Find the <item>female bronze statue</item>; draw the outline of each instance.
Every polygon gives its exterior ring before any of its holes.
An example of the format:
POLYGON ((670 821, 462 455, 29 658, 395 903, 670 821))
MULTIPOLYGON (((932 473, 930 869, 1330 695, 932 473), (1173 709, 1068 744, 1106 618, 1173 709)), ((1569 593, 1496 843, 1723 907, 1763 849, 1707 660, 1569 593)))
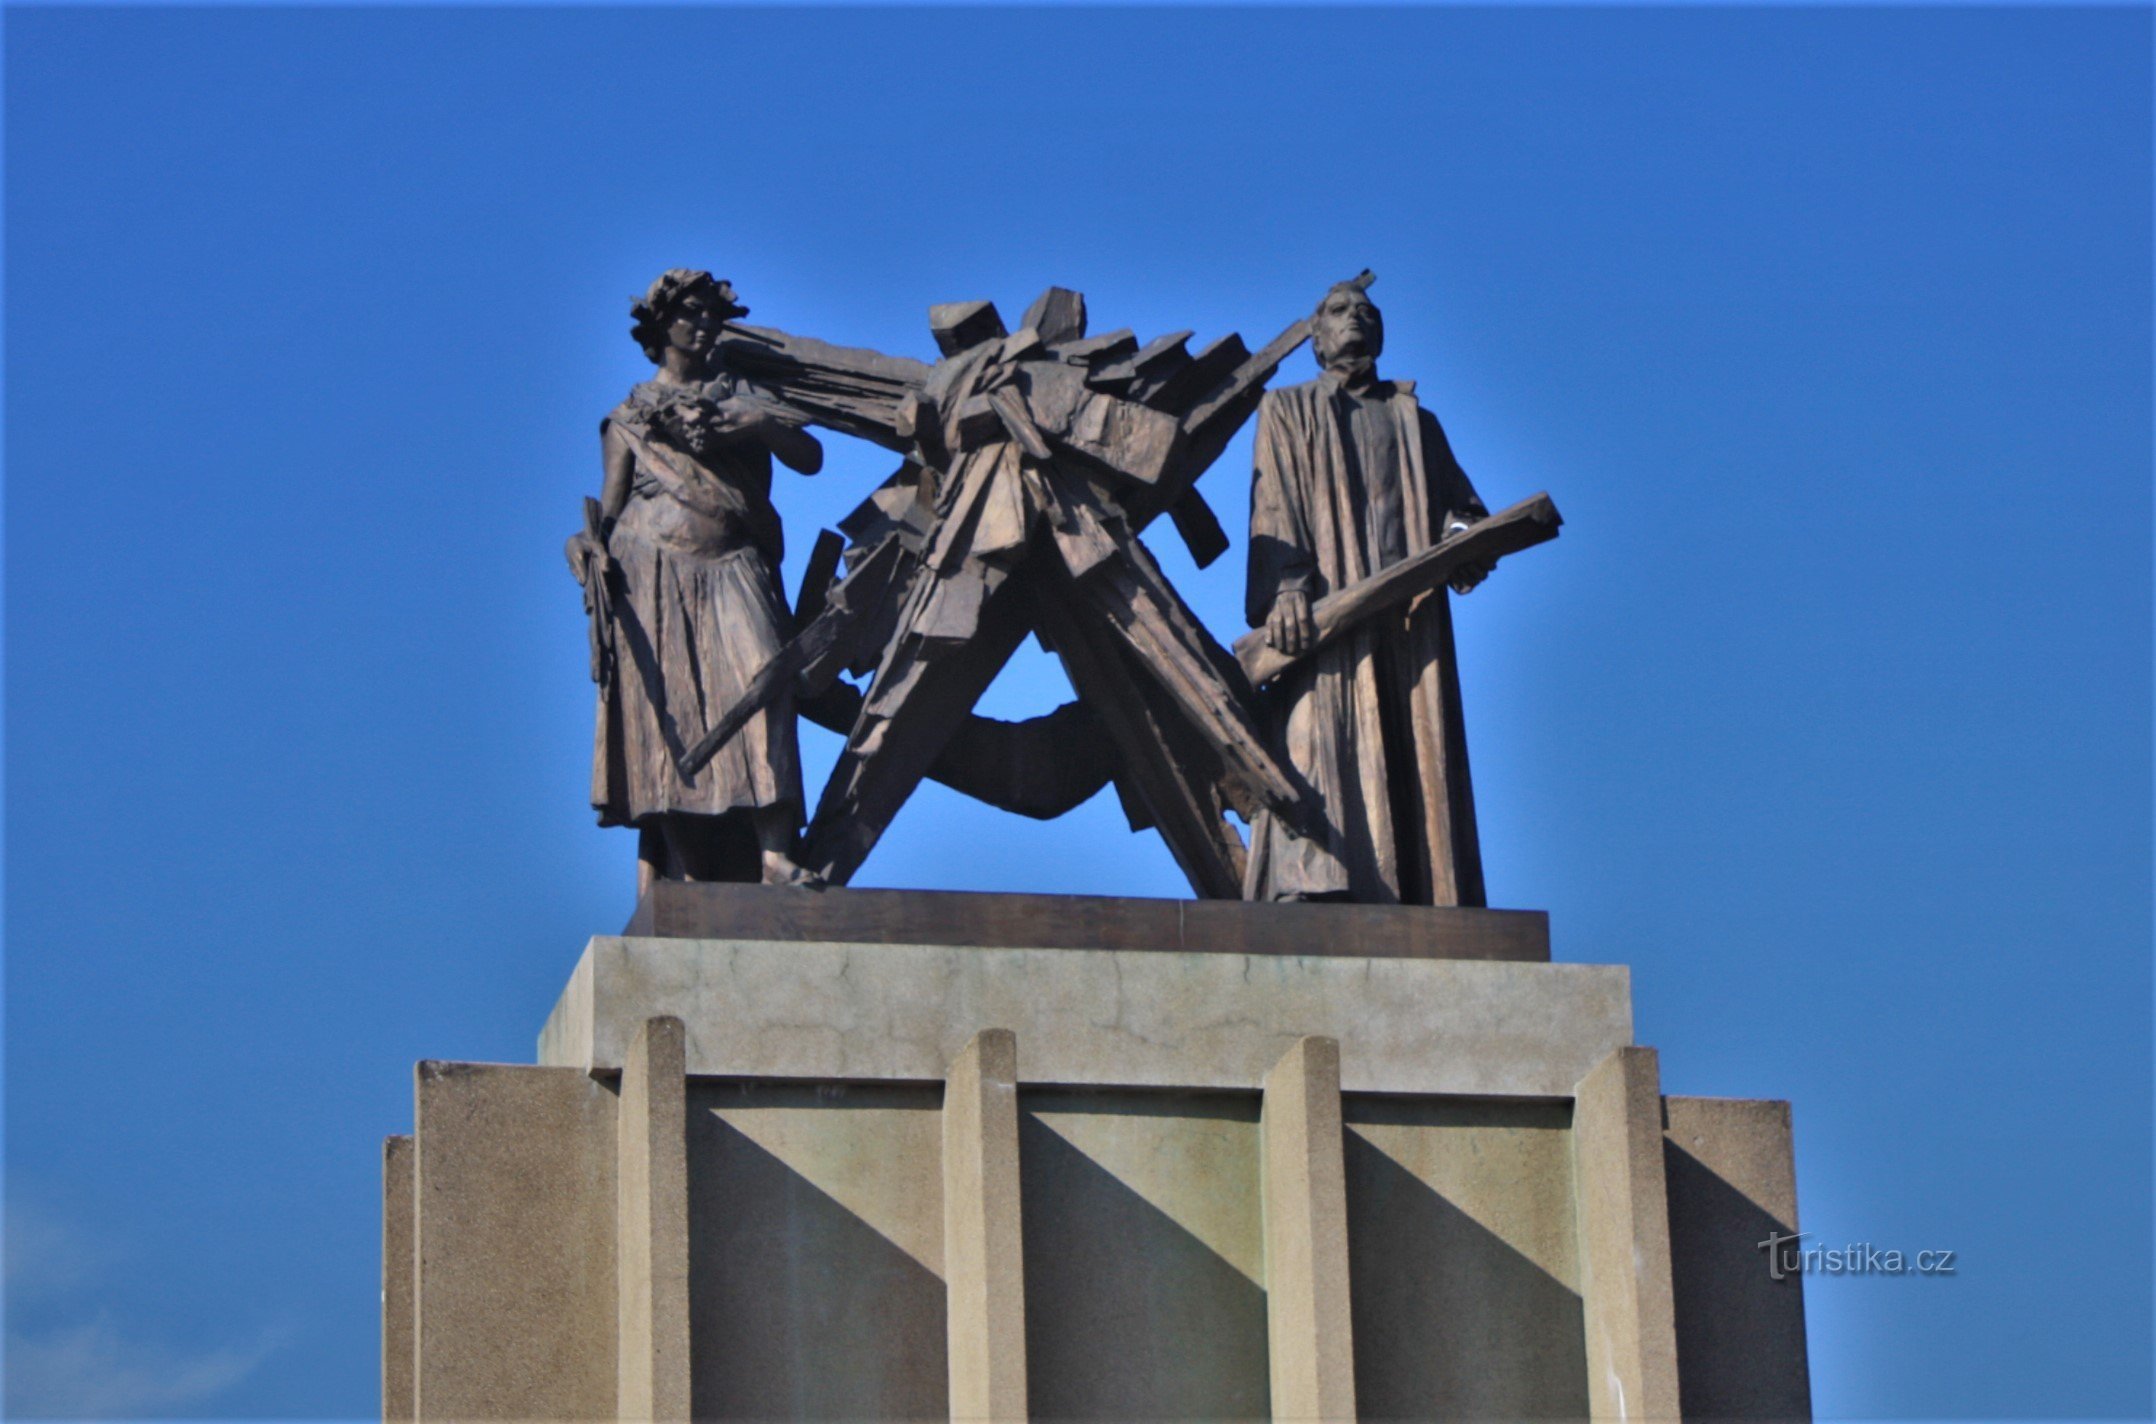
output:
POLYGON ((592 797, 601 824, 638 827, 641 879, 761 879, 768 883, 801 883, 806 877, 793 858, 803 812, 793 701, 784 696, 757 714, 690 777, 681 775, 678 760, 792 632, 777 576, 783 549, 781 525, 770 499, 771 455, 806 476, 821 467, 820 443, 716 362, 721 323, 745 314, 730 285, 702 271, 675 269, 661 275, 632 307, 632 334, 658 369, 602 422, 604 492, 569 551, 593 615, 598 704, 592 797))

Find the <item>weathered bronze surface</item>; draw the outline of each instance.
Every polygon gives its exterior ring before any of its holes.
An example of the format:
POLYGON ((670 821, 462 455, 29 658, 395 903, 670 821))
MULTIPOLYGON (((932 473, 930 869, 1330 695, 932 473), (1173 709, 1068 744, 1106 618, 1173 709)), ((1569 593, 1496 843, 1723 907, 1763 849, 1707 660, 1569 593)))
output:
POLYGON ((770 499, 772 455, 803 475, 818 471, 823 453, 814 437, 712 358, 722 322, 746 314, 729 285, 699 271, 676 269, 663 274, 632 308, 635 338, 658 369, 601 423, 604 489, 567 551, 592 619, 593 674, 599 685, 592 800, 602 823, 638 827, 647 877, 803 879, 791 855, 803 805, 790 689, 781 689, 718 757, 690 772, 680 760, 709 708, 736 699, 791 632, 775 571, 784 551, 781 524, 770 499), (745 862, 737 824, 747 819, 757 857, 745 862))
POLYGON ((1320 378, 1267 394, 1261 407, 1253 479, 1247 611, 1273 658, 1244 647, 1245 666, 1278 679, 1269 701, 1278 747, 1326 812, 1316 834, 1266 810, 1255 821, 1245 892, 1250 899, 1322 899, 1474 906, 1486 903, 1450 614, 1445 587, 1433 576, 1415 588, 1412 571, 1441 573, 1463 595, 1481 581, 1495 556, 1525 543, 1496 541, 1500 531, 1547 538, 1558 528, 1555 510, 1509 511, 1478 558, 1441 553, 1450 537, 1467 543, 1489 516, 1434 416, 1417 403, 1412 382, 1383 380, 1376 371, 1385 331, 1365 273, 1330 288, 1312 320, 1320 378))
POLYGON ((634 306, 637 338, 661 369, 605 422, 606 486, 569 553, 585 591, 600 704, 593 799, 603 821, 643 831, 643 879, 844 884, 925 775, 1022 815, 1054 817, 1113 781, 1133 829, 1156 828, 1200 898, 1312 898, 1480 904, 1480 879, 1441 579, 1466 588, 1497 556, 1553 535, 1558 519, 1545 497, 1469 533, 1485 513, 1431 418, 1375 374, 1377 318, 1359 284, 1345 284, 1254 355, 1232 334, 1191 352, 1189 331, 1142 342, 1128 330, 1089 337, 1083 296, 1051 287, 1010 330, 991 302, 932 307, 933 364, 744 325, 730 285, 677 269, 634 306), (1228 539, 1194 484, 1264 400, 1253 514, 1251 607, 1266 639, 1231 656, 1183 603, 1138 535, 1165 513, 1202 567, 1226 551, 1228 539), (783 542, 769 493, 771 456, 806 474, 821 463, 811 424, 877 443, 903 457, 898 470, 817 547, 791 610, 774 577, 783 542), (973 705, 1029 633, 1058 656, 1079 698, 1049 716, 1011 724, 977 716, 973 705), (804 834, 792 723, 797 709, 848 739, 804 834), (1324 377, 1268 398, 1263 386, 1315 327, 1324 377), (1245 669, 1277 684, 1272 722, 1245 669), (1229 812, 1255 827, 1249 855, 1229 812))

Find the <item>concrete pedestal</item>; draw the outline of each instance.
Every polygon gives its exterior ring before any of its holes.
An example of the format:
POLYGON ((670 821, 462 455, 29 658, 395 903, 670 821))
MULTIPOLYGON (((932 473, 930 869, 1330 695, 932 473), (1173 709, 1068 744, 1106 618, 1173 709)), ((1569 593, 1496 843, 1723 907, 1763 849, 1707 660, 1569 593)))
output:
POLYGON ((385 1153, 384 1418, 886 1419, 1809 1418, 1800 1281, 1772 1279, 1757 1241, 1797 1229, 1787 1105, 1662 1097, 1654 1051, 1634 1045, 1625 969, 1549 962, 1545 920, 1509 913, 669 886, 620 935, 592 939, 541 1035, 538 1067, 421 1063, 413 1133, 385 1153))

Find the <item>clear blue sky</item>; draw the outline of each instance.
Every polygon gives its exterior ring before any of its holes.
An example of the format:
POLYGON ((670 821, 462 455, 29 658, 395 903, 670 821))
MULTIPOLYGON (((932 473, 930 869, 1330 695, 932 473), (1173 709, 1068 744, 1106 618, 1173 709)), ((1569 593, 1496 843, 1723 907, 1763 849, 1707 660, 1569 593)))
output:
MULTIPOLYGON (((15 1412, 317 1417, 374 1414, 379 1139, 408 1127, 413 1059, 522 1059, 587 934, 616 929, 631 905, 631 838, 590 824, 584 632, 560 548, 598 474, 595 422, 642 373, 624 302, 664 266, 704 265, 737 282, 761 322, 920 355, 929 303, 986 295, 1013 314, 1050 281, 1086 290, 1098 325, 1269 337, 1340 277, 1374 266, 1396 375, 1416 377, 1492 506, 1548 488, 1569 524, 1459 606, 1463 676, 1494 901, 1550 909, 1560 959, 1633 964, 1640 1037, 1660 1047, 1669 1091, 1794 1100, 1803 1221, 1825 1240, 1959 1251, 1954 1280, 1820 1279, 1807 1292, 1822 1416, 2147 1415, 2151 1404, 2151 23, 2148 9, 1131 11, 11 10, 6 24, 6 1168, 9 1404, 15 1412)), ((1159 842, 1127 834, 1109 797, 1052 826, 1015 821, 929 788, 904 813, 861 884, 1182 894, 1159 842)), ((1222 638, 1238 632, 1247 435, 1206 481, 1239 550, 1202 575, 1165 539, 1163 559, 1222 638)), ((778 488, 795 555, 885 472, 888 457, 834 440, 826 474, 778 488)), ((1038 654, 991 694, 994 710, 1039 711, 1064 695, 1038 654)), ((805 733, 812 784, 835 748, 805 733)))

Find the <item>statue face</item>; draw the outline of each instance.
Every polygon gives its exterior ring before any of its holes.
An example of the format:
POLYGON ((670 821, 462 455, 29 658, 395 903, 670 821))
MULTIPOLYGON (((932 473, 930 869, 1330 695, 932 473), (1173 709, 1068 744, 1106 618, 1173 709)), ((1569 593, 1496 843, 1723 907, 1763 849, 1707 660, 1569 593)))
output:
POLYGON ((707 356, 715 345, 721 322, 720 315, 701 294, 692 294, 680 300, 667 329, 667 337, 670 345, 700 358, 707 356))
POLYGON ((1328 368, 1340 362, 1376 358, 1383 349, 1383 327, 1381 314, 1365 294, 1349 288, 1329 292, 1313 320, 1313 344, 1320 364, 1328 368))

